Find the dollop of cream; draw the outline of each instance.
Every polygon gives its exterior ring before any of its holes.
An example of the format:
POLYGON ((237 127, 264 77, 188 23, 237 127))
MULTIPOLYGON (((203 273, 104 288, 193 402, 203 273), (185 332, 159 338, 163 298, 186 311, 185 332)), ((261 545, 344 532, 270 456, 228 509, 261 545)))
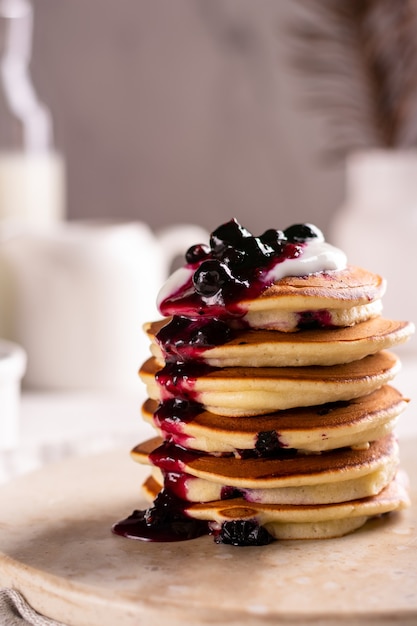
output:
POLYGON ((159 310, 162 304, 166 299, 171 298, 175 294, 181 292, 191 281, 195 270, 185 266, 174 271, 162 286, 157 296, 156 304, 159 310))
POLYGON ((298 257, 293 259, 289 259, 276 263, 272 269, 270 269, 266 277, 266 282, 275 282, 283 278, 290 276, 302 276, 320 272, 339 270, 345 269, 347 265, 347 258, 345 253, 341 250, 321 239, 311 239, 304 244, 302 254, 298 257))

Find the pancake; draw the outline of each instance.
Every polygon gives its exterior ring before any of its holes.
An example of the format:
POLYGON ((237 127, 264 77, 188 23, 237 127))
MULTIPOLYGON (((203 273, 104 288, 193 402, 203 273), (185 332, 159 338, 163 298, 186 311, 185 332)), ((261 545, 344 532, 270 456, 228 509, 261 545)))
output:
POLYGON ((291 333, 312 324, 319 326, 336 327, 348 327, 368 320, 381 315, 383 308, 381 299, 376 301, 356 306, 352 306, 348 308, 317 308, 298 310, 296 311, 274 308, 256 311, 249 311, 242 317, 242 321, 251 329, 267 330, 267 329, 291 333))
POLYGON ((386 289, 386 281, 378 275, 359 267, 349 265, 344 269, 333 271, 321 272, 300 276, 286 276, 265 289, 257 298, 242 300, 241 305, 250 312, 275 309, 294 311, 328 309, 343 309, 366 305, 382 298, 386 289))
POLYGON ((321 272, 299 277, 290 276, 283 278, 269 287, 256 299, 242 301, 241 308, 247 311, 243 319, 253 329, 272 329, 290 332, 297 329, 306 313, 321 312, 321 318, 325 315, 329 325, 338 326, 350 326, 372 318, 380 314, 382 310, 381 299, 386 289, 386 281, 380 276, 358 267, 349 265, 346 269, 330 272, 321 272))
MULTIPOLYGON (((340 537, 361 527, 371 518, 402 509, 411 505, 407 491, 408 483, 407 476, 400 469, 395 477, 382 491, 375 495, 346 502, 330 504, 312 505, 249 503, 243 497, 188 505, 186 511, 189 516, 197 519, 209 521, 213 533, 220 532, 222 524, 229 522, 254 521, 268 531, 274 539, 320 539, 340 537)), ((159 489, 158 482, 150 478, 145 485, 145 490, 149 499, 155 499, 159 489)))
MULTIPOLYGON (((412 323, 376 318, 346 328, 305 330, 294 333, 286 333, 270 330, 237 330, 233 332, 233 338, 222 345, 192 351, 193 357, 215 367, 285 367, 319 365, 326 366, 351 362, 385 349, 391 348, 407 341, 415 329, 412 323)), ((145 325, 145 329, 152 343, 152 353, 162 364, 165 355, 158 344, 156 336, 169 320, 163 320, 145 325)), ((167 346, 171 353, 181 349, 174 346, 167 346)), ((185 351, 185 361, 188 356, 185 351)))
POLYGON ((192 504, 187 509, 187 514, 191 517, 198 519, 214 520, 218 525, 231 520, 243 520, 254 519, 270 533, 275 539, 313 539, 335 537, 339 537, 364 525, 368 519, 405 508, 410 505, 407 489, 408 480, 405 474, 400 471, 394 480, 377 495, 344 503, 305 506, 280 505, 249 503, 242 498, 199 504, 192 504))
MULTIPOLYGON (((394 453, 388 461, 373 471, 355 478, 335 482, 289 487, 267 488, 249 488, 239 489, 240 494, 246 501, 259 503, 274 504, 308 505, 337 503, 375 495, 385 488, 394 477, 398 467, 398 457, 394 453)), ((180 480, 169 482, 170 490, 179 497, 190 502, 208 502, 222 499, 224 494, 228 494, 232 491, 229 485, 217 483, 182 473, 180 480)), ((163 487, 164 481, 161 471, 157 468, 153 468, 152 476, 147 480, 155 480, 158 486, 157 494, 163 487)), ((145 493, 149 493, 150 489, 145 481, 144 489, 145 493)))
POLYGON ((400 360, 389 351, 382 351, 352 363, 326 367, 320 366, 276 368, 209 368, 201 374, 199 368, 194 366, 174 367, 162 372, 155 357, 148 359, 140 370, 140 377, 145 384, 150 398, 159 401, 174 397, 198 401, 209 411, 220 415, 239 416, 259 414, 301 406, 308 406, 356 398, 376 390, 394 378, 400 367, 400 360), (154 376, 159 373, 159 383, 154 376))
MULTIPOLYGON (((325 316, 330 324, 337 326, 345 326, 355 324, 380 314, 382 309, 381 299, 386 290, 386 282, 382 277, 358 267, 349 265, 341 269, 320 271, 293 276, 286 276, 270 284, 266 284, 262 290, 253 296, 242 291, 242 296, 233 302, 233 312, 247 325, 252 328, 270 328, 287 332, 296 330, 306 314, 319 311, 321 317, 325 316)), ((158 299, 158 306, 164 315, 184 314, 188 317, 198 318, 201 314, 201 298, 190 299, 189 285, 191 276, 190 271, 181 267, 167 282, 158 299)), ((205 313, 209 315, 209 309, 205 307, 205 313)))
POLYGON ((359 450, 347 448, 315 454, 300 454, 287 458, 240 458, 199 454, 193 453, 168 443, 162 444, 161 438, 153 438, 136 446, 131 453, 133 460, 143 464, 156 465, 165 471, 180 472, 206 480, 235 488, 266 489, 324 484, 353 479, 371 473, 398 458, 398 447, 395 437, 391 434, 370 444, 368 448, 359 450))
POLYGON ((185 409, 167 410, 164 418, 159 416, 161 429, 155 424, 154 415, 158 408, 157 401, 147 400, 142 407, 142 413, 145 420, 155 426, 160 434, 164 432, 175 442, 188 448, 209 452, 235 452, 239 450, 250 450, 255 448, 259 433, 275 433, 278 443, 284 448, 292 448, 315 452, 347 446, 355 446, 382 437, 393 429, 399 416, 406 407, 407 402, 396 389, 388 385, 383 385, 380 389, 359 398, 346 402, 311 407, 290 409, 267 415, 245 417, 241 419, 213 414, 196 407, 191 416, 185 409))

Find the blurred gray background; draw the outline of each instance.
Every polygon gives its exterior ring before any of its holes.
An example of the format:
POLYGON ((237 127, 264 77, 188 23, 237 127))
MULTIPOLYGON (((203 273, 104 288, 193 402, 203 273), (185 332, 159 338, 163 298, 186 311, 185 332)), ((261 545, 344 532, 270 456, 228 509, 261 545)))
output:
POLYGON ((341 165, 323 160, 326 138, 323 122, 306 105, 303 78, 293 70, 291 28, 297 4, 290 0, 34 0, 35 20, 32 72, 39 95, 50 108, 54 118, 57 142, 66 157, 68 189, 67 213, 69 218, 115 218, 144 220, 155 228, 174 222, 194 222, 210 229, 234 216, 257 234, 267 227, 282 228, 296 221, 314 221, 325 230, 343 197, 343 181, 341 165))

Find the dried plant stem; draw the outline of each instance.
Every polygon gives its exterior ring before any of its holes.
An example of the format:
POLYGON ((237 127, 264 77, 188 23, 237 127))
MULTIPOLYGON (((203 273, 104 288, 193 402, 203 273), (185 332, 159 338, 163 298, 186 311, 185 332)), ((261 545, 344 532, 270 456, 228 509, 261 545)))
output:
POLYGON ((301 0, 303 11, 294 29, 295 63, 302 73, 310 90, 309 100, 314 106, 325 114, 331 130, 333 149, 344 154, 354 149, 378 147, 387 148, 408 148, 417 146, 417 0, 301 0))

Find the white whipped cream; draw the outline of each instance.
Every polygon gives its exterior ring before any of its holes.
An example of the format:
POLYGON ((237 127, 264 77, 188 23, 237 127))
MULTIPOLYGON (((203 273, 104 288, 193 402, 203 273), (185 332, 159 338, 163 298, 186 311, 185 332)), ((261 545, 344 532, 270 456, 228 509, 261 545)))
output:
POLYGON ((159 310, 161 303, 171 297, 176 293, 180 292, 189 282, 193 275, 195 270, 188 267, 181 267, 173 272, 162 286, 158 294, 156 303, 159 310))
POLYGON ((346 269, 347 258, 345 253, 341 250, 322 240, 315 238, 307 241, 303 247, 303 252, 299 257, 292 259, 286 259, 282 262, 278 262, 268 273, 266 277, 266 282, 274 282, 288 276, 302 276, 320 272, 346 269))

